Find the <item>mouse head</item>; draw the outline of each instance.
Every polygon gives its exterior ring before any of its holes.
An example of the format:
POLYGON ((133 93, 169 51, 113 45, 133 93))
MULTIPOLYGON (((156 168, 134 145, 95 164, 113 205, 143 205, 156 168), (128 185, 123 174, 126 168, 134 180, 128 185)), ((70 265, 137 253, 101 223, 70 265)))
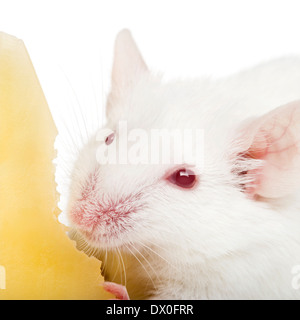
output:
POLYGON ((269 222, 268 199, 279 198, 294 192, 299 180, 300 164, 300 102, 295 102, 281 107, 261 117, 240 122, 229 115, 220 97, 221 93, 215 93, 211 80, 165 82, 158 76, 150 73, 128 30, 124 30, 117 35, 112 75, 112 85, 107 104, 107 124, 91 138, 88 144, 81 150, 73 171, 68 213, 70 221, 90 245, 99 248, 127 247, 153 244, 195 249, 207 256, 215 256, 235 249, 245 243, 245 236, 251 226, 264 225, 269 222), (182 143, 171 143, 167 153, 169 161, 157 161, 166 148, 161 142, 152 144, 154 138, 153 130, 160 130, 159 133, 169 133, 178 130, 182 143), (184 158, 189 147, 198 152, 197 156, 184 158), (175 150, 184 155, 175 161, 175 150), (200 135, 186 134, 191 128, 200 135))

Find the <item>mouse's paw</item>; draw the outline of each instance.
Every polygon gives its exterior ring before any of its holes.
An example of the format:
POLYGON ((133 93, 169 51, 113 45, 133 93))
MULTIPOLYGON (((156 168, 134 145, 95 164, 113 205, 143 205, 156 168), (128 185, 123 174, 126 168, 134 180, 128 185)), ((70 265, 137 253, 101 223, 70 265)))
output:
POLYGON ((102 285, 106 291, 115 295, 117 300, 130 300, 126 287, 122 285, 116 283, 110 282, 104 282, 102 285))

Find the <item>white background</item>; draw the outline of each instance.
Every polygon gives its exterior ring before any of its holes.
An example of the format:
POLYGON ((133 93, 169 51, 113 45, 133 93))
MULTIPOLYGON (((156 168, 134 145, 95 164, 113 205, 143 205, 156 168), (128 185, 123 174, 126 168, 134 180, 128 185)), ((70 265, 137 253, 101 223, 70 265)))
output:
POLYGON ((57 179, 62 196, 61 206, 63 209, 67 198, 68 172, 72 165, 72 157, 69 149, 76 149, 74 144, 80 145, 81 137, 85 135, 85 131, 91 132, 103 123, 104 106, 109 87, 114 38, 118 31, 125 27, 130 29, 150 69, 164 72, 166 78, 176 77, 199 76, 206 74, 216 76, 225 75, 264 60, 288 54, 300 54, 300 0, 286 0, 282 1, 254 0, 249 1, 237 0, 105 0, 0 0, 0 30, 13 35, 24 40, 34 65, 62 139, 57 145, 64 164, 59 166, 57 179))

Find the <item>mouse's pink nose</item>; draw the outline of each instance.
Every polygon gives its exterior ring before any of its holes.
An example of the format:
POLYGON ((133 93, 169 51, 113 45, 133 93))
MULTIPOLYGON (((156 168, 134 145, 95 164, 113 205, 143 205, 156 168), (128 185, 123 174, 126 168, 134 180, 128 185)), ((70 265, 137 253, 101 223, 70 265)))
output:
POLYGON ((82 197, 76 201, 69 212, 69 216, 72 223, 84 230, 90 232, 98 227, 107 227, 114 224, 118 224, 118 222, 123 221, 131 214, 138 212, 144 205, 141 199, 141 194, 129 195, 116 200, 106 197, 102 194, 99 194, 93 186, 89 186, 89 190, 85 189, 82 193, 82 197))

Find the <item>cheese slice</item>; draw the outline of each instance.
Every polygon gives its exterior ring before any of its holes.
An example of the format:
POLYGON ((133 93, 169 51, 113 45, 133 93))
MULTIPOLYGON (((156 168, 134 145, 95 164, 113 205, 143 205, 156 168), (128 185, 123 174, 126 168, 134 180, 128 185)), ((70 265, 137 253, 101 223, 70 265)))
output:
POLYGON ((103 277, 100 272, 101 262, 95 258, 89 257, 84 253, 77 250, 74 242, 69 239, 66 233, 66 229, 58 220, 59 210, 57 206, 59 196, 56 191, 54 159, 56 155, 54 148, 54 142, 57 132, 39 82, 23 42, 14 37, 0 32, 0 299, 107 299, 113 297, 102 288, 103 277))

